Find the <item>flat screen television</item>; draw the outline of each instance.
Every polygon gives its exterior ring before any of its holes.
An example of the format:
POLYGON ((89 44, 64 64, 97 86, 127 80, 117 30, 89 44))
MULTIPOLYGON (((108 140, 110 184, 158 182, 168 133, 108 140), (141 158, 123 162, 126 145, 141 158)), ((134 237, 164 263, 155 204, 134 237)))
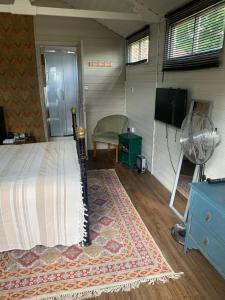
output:
POLYGON ((185 89, 163 88, 157 88, 156 90, 155 113, 155 120, 157 120, 173 126, 179 128, 180 128, 184 119, 186 115, 187 103, 187 90, 185 89))

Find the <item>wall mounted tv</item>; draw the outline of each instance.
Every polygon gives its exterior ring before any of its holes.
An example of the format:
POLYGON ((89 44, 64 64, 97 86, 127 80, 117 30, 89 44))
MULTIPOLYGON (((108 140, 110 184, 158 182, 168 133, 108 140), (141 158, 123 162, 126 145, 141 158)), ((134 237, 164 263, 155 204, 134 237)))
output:
POLYGON ((157 88, 156 91, 155 114, 155 120, 157 120, 173 126, 179 128, 180 128, 184 119, 186 115, 187 101, 187 90, 183 89, 165 88, 157 88))

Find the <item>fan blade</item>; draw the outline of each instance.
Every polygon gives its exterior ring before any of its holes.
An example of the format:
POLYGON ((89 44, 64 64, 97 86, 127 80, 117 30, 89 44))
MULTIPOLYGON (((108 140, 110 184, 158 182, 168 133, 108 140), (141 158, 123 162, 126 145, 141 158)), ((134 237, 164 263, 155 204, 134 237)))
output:
POLYGON ((187 116, 184 121, 181 128, 181 135, 180 140, 184 153, 191 162, 198 164, 202 164, 206 162, 211 157, 215 147, 216 141, 215 135, 217 135, 214 129, 214 125, 207 115, 199 112, 194 112, 187 116))
POLYGON ((201 143, 197 143, 196 146, 195 146, 198 152, 198 160, 203 161, 204 161, 205 153, 203 149, 203 145, 201 143))
POLYGON ((188 150, 189 154, 190 157, 194 156, 195 161, 197 157, 195 149, 195 145, 193 142, 190 146, 189 151, 188 150))

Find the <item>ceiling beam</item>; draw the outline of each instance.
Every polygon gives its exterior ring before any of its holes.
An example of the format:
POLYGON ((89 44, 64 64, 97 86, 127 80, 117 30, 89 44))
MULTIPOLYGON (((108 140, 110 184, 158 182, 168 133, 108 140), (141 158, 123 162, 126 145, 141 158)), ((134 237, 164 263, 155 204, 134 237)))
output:
POLYGON ((0 5, 0 12, 6 12, 14 14, 33 15, 57 16, 64 17, 76 17, 80 18, 103 19, 117 20, 136 21, 145 21, 150 23, 154 23, 159 21, 159 17, 152 13, 145 18, 140 15, 135 13, 126 13, 119 12, 105 11, 85 10, 60 8, 46 7, 42 7, 31 5, 30 0, 15 0, 14 4, 6 5, 0 5))

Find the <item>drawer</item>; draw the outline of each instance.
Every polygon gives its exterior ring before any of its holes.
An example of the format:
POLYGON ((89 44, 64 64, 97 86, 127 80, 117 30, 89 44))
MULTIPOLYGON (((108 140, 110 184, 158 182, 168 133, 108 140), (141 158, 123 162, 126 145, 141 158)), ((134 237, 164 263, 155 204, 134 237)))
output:
POLYGON ((199 247, 199 249, 210 261, 215 267, 221 275, 225 278, 225 244, 224 242, 217 239, 217 236, 215 236, 208 232, 207 231, 201 224, 192 220, 192 221, 189 234, 193 239, 199 247))
POLYGON ((213 233, 218 239, 222 239, 225 244, 225 217, 218 209, 214 207, 207 201, 202 198, 199 194, 194 192, 191 196, 192 197, 191 202, 191 204, 189 212, 194 220, 201 223, 207 231, 209 231, 213 233))

